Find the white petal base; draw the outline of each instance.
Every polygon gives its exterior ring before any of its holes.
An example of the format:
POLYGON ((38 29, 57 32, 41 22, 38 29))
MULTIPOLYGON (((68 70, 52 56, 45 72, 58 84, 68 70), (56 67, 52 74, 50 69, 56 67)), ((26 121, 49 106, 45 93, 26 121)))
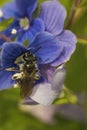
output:
POLYGON ((55 93, 56 92, 52 90, 52 88, 51 84, 45 83, 44 84, 40 84, 35 86, 31 95, 30 94, 30 98, 39 103, 43 105, 48 105, 52 104, 52 103, 54 100, 56 96, 55 93))
POLYGON ((52 84, 48 83, 45 83, 37 85, 33 88, 32 95, 31 93, 30 98, 38 103, 42 104, 40 105, 46 105, 44 106, 51 105, 56 98, 57 98, 60 93, 61 92, 65 77, 66 72, 65 69, 66 68, 58 68, 53 75, 52 82, 52 84))

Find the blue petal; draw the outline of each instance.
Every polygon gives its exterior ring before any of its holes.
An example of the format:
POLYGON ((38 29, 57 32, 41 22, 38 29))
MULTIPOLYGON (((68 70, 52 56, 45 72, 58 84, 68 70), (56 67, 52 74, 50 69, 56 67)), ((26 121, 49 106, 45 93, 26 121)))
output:
POLYGON ((51 66, 48 64, 44 65, 42 65, 40 69, 41 73, 43 76, 45 80, 45 82, 50 83, 52 83, 53 72, 54 73, 56 69, 56 68, 51 66))
POLYGON ((16 0, 16 4, 19 11, 22 16, 26 16, 26 15, 30 17, 28 18, 30 18, 32 14, 35 10, 37 5, 37 0, 16 0))
POLYGON ((12 43, 4 43, 4 45, 2 47, 2 55, 1 53, 2 57, 2 64, 3 68, 6 68, 15 66, 14 62, 16 58, 23 54, 25 51, 26 53, 26 48, 24 48, 21 44, 21 43, 14 42, 12 43))
POLYGON ((5 88, 13 87, 11 86, 15 83, 12 79, 12 75, 15 73, 11 72, 10 72, 3 70, 1 71, 0 72, 0 90, 7 89, 5 88))
MULTIPOLYGON (((38 34, 33 42, 33 43, 30 44, 30 48, 34 48, 36 51, 39 47, 39 50, 35 52, 36 57, 38 58, 39 64, 46 64, 51 62, 57 58, 60 54, 62 50, 63 49, 62 44, 58 43, 57 39, 52 35, 50 33, 44 32, 42 33, 40 33, 38 34)), ((33 51, 35 50, 30 50, 34 53, 33 51)))
MULTIPOLYGON (((17 33, 15 34, 10 33, 12 32, 12 29, 16 29, 18 33, 19 27, 19 25, 17 21, 15 19, 14 22, 5 30, 1 32, 1 33, 10 38, 13 38, 17 36, 17 33)), ((0 38, 0 48, 1 48, 3 43, 6 42, 5 39, 0 38)))
POLYGON ((44 22, 46 31, 47 31, 53 34, 53 35, 57 35, 61 33, 63 29, 64 25, 64 23, 66 16, 66 11, 64 7, 56 0, 52 0, 54 1, 47 1, 43 3, 42 4, 41 6, 40 19, 41 17, 44 22))
POLYGON ((50 65, 55 66, 56 66, 68 61, 70 58, 73 52, 75 51, 76 45, 77 40, 76 37, 71 31, 65 30, 61 35, 57 36, 57 38, 60 44, 63 44, 63 50, 58 58, 50 65))
POLYGON ((39 18, 37 18, 33 20, 32 21, 28 30, 21 32, 18 36, 17 40, 23 42, 27 39, 31 42, 33 41, 37 33, 42 32, 40 31, 44 31, 44 25, 41 19, 39 18))
POLYGON ((3 17, 6 19, 13 17, 16 18, 14 17, 18 17, 19 13, 18 15, 18 11, 17 8, 14 2, 10 2, 8 3, 1 8, 3 9, 1 9, 3 13, 3 17))

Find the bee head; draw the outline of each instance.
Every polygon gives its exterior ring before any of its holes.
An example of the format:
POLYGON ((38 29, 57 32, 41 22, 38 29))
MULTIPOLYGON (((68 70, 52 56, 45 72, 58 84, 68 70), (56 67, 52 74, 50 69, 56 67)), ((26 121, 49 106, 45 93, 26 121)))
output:
POLYGON ((34 54, 33 54, 29 51, 25 53, 24 53, 23 57, 24 61, 32 63, 32 62, 36 61, 36 58, 34 54))

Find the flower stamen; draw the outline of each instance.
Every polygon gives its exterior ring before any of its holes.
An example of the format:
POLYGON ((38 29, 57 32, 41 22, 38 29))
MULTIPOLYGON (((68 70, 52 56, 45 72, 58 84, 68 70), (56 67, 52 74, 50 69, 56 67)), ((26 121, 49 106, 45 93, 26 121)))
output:
POLYGON ((11 32, 11 34, 17 34, 17 30, 13 28, 11 32))
POLYGON ((26 30, 29 29, 30 25, 29 19, 26 17, 21 19, 20 20, 19 22, 20 26, 24 29, 22 30, 26 30))

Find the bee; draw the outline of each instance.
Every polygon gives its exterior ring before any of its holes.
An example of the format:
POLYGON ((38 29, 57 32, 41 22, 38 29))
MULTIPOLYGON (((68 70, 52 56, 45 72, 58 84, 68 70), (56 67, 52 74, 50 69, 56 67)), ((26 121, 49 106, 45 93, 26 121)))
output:
MULTIPOLYGON (((19 64, 19 68, 18 72, 13 75, 12 78, 13 80, 17 81, 17 83, 20 88, 20 94, 22 98, 26 98, 29 97, 29 96, 32 92, 32 90, 34 82, 40 78, 39 71, 37 63, 37 59, 36 59, 35 55, 28 51, 29 52, 26 52, 15 60, 15 63, 18 64, 19 64), (20 59, 22 60, 19 60, 20 59)), ((8 72, 9 70, 11 71, 13 70, 14 72, 15 68, 8 68, 8 72)))

